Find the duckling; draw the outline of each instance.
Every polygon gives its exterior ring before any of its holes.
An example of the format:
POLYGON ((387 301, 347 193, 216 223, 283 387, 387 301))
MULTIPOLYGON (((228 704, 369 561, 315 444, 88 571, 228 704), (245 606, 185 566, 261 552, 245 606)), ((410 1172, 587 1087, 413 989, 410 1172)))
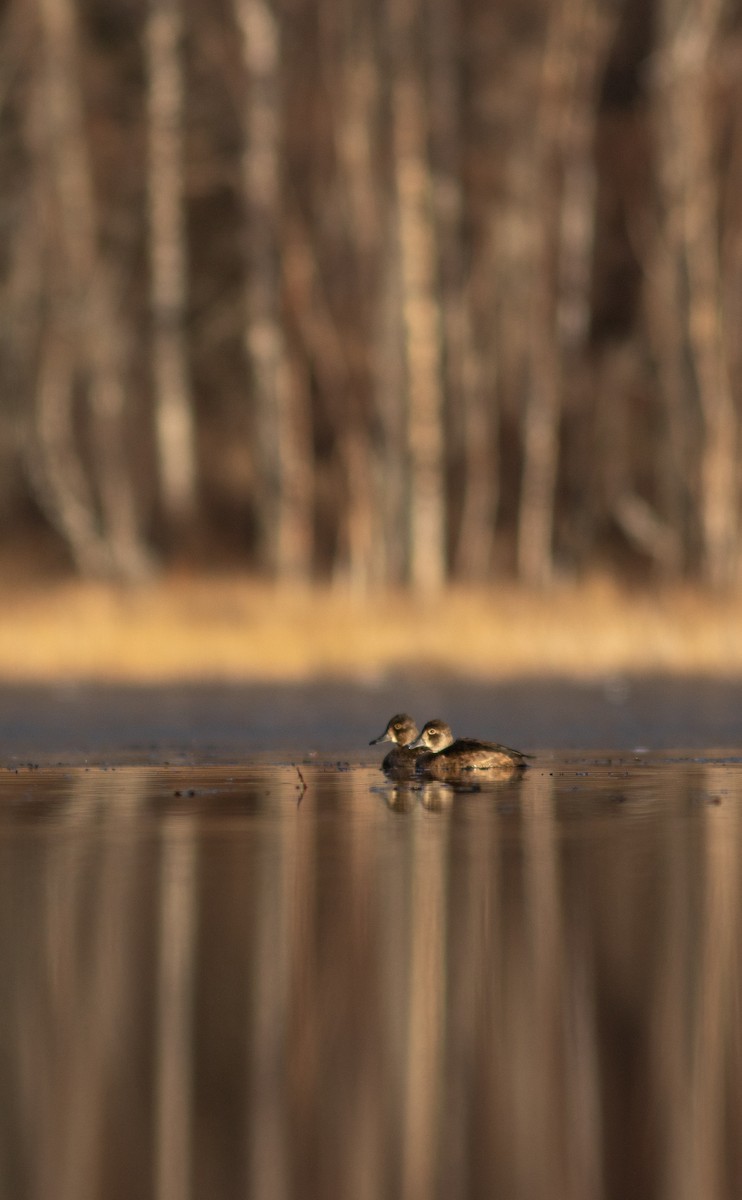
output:
POLYGON ((385 757, 381 766, 384 772, 398 775, 405 774, 414 778, 418 759, 425 752, 421 749, 411 750, 410 745, 418 735, 418 729, 413 719, 407 713, 400 713, 390 719, 383 733, 369 742, 370 746, 385 741, 394 742, 395 746, 385 757))
POLYGON ((506 778, 521 773, 526 767, 526 755, 519 751, 503 745, 466 738, 454 739, 451 729, 444 721, 436 719, 428 722, 418 737, 409 744, 408 750, 422 752, 417 764, 417 770, 431 778, 442 780, 471 779, 471 772, 488 772, 490 778, 506 778))

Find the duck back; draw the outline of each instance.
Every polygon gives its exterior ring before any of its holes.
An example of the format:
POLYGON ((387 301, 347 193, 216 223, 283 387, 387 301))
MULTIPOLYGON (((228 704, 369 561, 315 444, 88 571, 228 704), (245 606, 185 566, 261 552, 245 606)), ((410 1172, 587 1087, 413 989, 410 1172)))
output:
POLYGON ((382 769, 385 773, 399 777, 414 777, 417 772, 417 764, 422 753, 419 749, 414 750, 400 746, 396 746, 387 753, 382 762, 382 769))
POLYGON ((426 756, 420 763, 420 769, 433 778, 441 780, 472 777, 470 775, 486 772, 493 778, 508 778, 520 774, 526 767, 525 757, 521 752, 500 744, 479 741, 475 739, 459 738, 440 752, 426 756))

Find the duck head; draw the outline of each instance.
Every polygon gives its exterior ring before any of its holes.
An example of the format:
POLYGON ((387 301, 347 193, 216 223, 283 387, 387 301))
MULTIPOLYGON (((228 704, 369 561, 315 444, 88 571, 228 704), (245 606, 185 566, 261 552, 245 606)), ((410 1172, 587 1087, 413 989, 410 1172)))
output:
POLYGON ((390 719, 383 733, 369 742, 370 746, 385 741, 389 741, 405 747, 410 745, 417 736, 418 730, 415 721, 406 713, 399 713, 390 719))

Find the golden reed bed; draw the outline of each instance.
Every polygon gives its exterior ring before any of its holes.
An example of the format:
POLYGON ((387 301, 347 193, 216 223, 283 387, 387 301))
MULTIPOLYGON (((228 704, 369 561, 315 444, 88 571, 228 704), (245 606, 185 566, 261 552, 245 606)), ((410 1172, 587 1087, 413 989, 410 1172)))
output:
POLYGON ((707 596, 690 589, 630 590, 601 579, 536 594, 512 586, 452 592, 424 602, 403 594, 385 594, 361 600, 327 589, 279 591, 245 578, 172 576, 136 589, 76 581, 0 586, 0 679, 7 682, 73 678, 116 681, 231 680, 300 680, 319 675, 373 680, 397 669, 452 673, 477 678, 502 679, 515 676, 562 675, 587 678, 614 672, 702 673, 728 676, 742 673, 742 596, 707 596))

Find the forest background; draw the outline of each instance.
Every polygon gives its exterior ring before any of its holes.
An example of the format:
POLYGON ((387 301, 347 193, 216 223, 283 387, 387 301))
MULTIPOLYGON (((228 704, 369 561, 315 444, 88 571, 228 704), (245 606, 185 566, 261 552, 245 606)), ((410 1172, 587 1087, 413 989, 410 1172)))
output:
POLYGON ((742 9, 727 0, 247 0, 2 0, 0 17, 0 666, 7 677, 48 672, 302 674, 414 661, 474 670, 742 669, 740 475, 742 322, 742 9))

